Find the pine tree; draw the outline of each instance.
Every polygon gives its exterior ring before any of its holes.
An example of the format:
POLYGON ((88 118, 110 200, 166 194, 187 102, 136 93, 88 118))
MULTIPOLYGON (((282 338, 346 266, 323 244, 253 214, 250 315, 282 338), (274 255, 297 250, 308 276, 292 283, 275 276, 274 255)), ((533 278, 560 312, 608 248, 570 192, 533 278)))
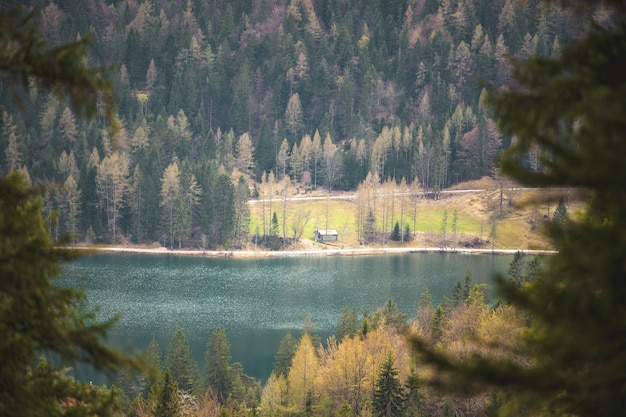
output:
POLYGON ((375 384, 373 396, 373 415, 377 417, 401 417, 404 409, 404 390, 398 378, 398 371, 395 367, 393 354, 389 352, 385 361, 381 366, 375 384))

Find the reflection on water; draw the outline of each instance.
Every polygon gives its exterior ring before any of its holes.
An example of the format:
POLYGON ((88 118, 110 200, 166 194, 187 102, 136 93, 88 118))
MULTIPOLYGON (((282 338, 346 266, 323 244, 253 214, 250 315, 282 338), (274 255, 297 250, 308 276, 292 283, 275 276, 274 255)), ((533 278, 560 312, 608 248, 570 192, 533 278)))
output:
POLYGON ((247 374, 264 379, 269 375, 280 340, 288 331, 298 337, 307 314, 311 314, 317 330, 323 339, 333 332, 342 309, 347 305, 361 312, 365 309, 373 311, 392 297, 400 310, 412 317, 424 285, 428 286, 435 304, 450 293, 457 280, 462 280, 467 270, 471 272, 475 282, 489 283, 494 272, 505 272, 512 257, 443 253, 353 257, 299 257, 260 259, 219 259, 168 255, 100 254, 80 259, 66 266, 59 284, 82 286, 86 292, 90 308, 100 308, 98 317, 102 319, 120 315, 120 320, 108 340, 113 346, 130 349, 144 349, 154 335, 164 351, 177 324, 183 327, 195 359, 203 370, 205 345, 217 326, 223 326, 228 334, 234 361, 242 363, 247 374))

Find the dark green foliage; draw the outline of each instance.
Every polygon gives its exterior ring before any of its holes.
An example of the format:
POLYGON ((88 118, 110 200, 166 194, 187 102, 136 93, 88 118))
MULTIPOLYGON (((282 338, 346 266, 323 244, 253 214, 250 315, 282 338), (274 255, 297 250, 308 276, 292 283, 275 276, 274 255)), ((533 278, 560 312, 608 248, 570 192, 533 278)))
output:
POLYGON ((557 206, 554 212, 552 219, 553 222, 558 223, 562 223, 566 222, 569 218, 568 212, 566 207, 564 201, 563 197, 561 197, 558 202, 557 206))
POLYGON ((403 332, 407 329, 407 325, 406 321, 407 315, 399 311, 396 304, 392 299, 388 299, 385 305, 382 310, 382 318, 385 325, 395 328, 399 333, 403 332))
MULTIPOLYGON (((626 306, 623 301, 626 296, 626 191, 624 121, 626 114, 626 73, 617 69, 626 62, 626 17, 623 3, 610 2, 613 25, 590 26, 589 30, 563 48, 557 58, 532 58, 515 69, 515 85, 503 90, 492 89, 490 100, 504 132, 518 139, 502 159, 506 172, 530 187, 575 187, 585 190, 586 204, 585 217, 575 222, 551 223, 548 231, 558 252, 547 260, 545 268, 530 284, 522 286, 508 284, 506 278, 500 277, 500 291, 510 303, 532 316, 532 328, 524 334, 523 360, 477 357, 470 361, 460 362, 427 348, 424 342, 413 341, 422 358, 438 365, 456 389, 465 390, 482 382, 495 385, 507 391, 506 401, 501 410, 514 415, 620 416, 626 407, 626 306), (536 146, 542 153, 541 163, 546 168, 538 172, 525 164, 528 151, 536 146)), ((580 2, 590 7, 592 2, 580 2)))
POLYGON ((103 345, 102 340, 113 325, 113 321, 97 322, 95 312, 85 312, 81 306, 84 301, 84 294, 75 288, 58 287, 53 281, 60 272, 60 263, 76 257, 76 253, 62 249, 55 249, 46 229, 46 222, 41 216, 43 209, 40 191, 29 187, 19 173, 13 172, 7 177, 0 178, 0 274, 0 358, 0 415, 7 416, 60 416, 66 412, 78 415, 112 415, 120 410, 120 392, 83 384, 66 375, 65 364, 89 363, 98 369, 113 370, 122 366, 138 369, 139 363, 103 345), (49 364, 40 356, 45 352, 58 359, 60 367, 49 364), (77 400, 63 410, 60 404, 69 398, 77 400))
MULTIPOLYGON (((26 90, 33 86, 42 92, 52 92, 62 101, 66 95, 79 116, 95 117, 104 115, 111 126, 116 126, 111 80, 105 75, 110 68, 102 67, 90 67, 86 65, 89 54, 87 47, 94 42, 94 33, 83 34, 82 39, 52 47, 40 32, 35 10, 29 10, 20 6, 10 10, 2 10, 0 14, 0 75, 8 86, 20 86, 26 90), (98 109, 99 98, 104 104, 104 110, 98 109)), ((13 98, 17 97, 17 92, 13 91, 13 98)))
POLYGON ((398 370, 395 368, 393 354, 389 352, 385 361, 381 366, 375 384, 372 403, 373 409, 373 415, 377 417, 400 417, 404 409, 404 391, 401 383, 398 377, 398 370))
POLYGON ((163 381, 158 390, 158 395, 156 401, 156 405, 154 413, 154 417, 176 417, 180 416, 181 408, 181 404, 178 395, 178 384, 173 378, 169 368, 168 368, 165 373, 163 381))
POLYGON ((452 302, 454 307, 458 306, 467 298, 464 294, 463 288, 460 281, 457 281, 454 288, 453 289, 451 299, 452 302))
POLYGON ((277 375, 282 375, 286 377, 288 375, 292 360, 294 356, 297 349, 298 344, 296 339, 290 334, 292 333, 287 333, 281 340, 278 351, 275 358, 274 365, 274 370, 277 375))
POLYGON ((446 320, 444 308, 440 304, 435 310, 433 315, 431 319, 430 330, 431 328, 431 343, 436 344, 440 341, 446 326, 446 320))
POLYGON ((345 306, 343 309, 339 318, 337 328, 335 332, 335 336, 339 342, 345 337, 353 337, 356 333, 357 330, 358 316, 356 312, 356 309, 345 306))
POLYGON ((173 379, 177 384, 177 388, 189 393, 194 393, 199 379, 197 367, 191 356, 191 352, 185 335, 180 325, 178 325, 167 347, 166 362, 166 366, 169 370, 173 379))
POLYGON ((230 361, 231 361, 230 345, 228 341, 226 333, 222 327, 218 327, 213 333, 207 344, 205 355, 206 364, 205 375, 205 389, 210 389, 216 394, 219 401, 223 404, 233 392, 235 379, 230 361))
POLYGON ((520 251, 517 251, 514 256, 514 257, 509 266, 508 271, 508 276, 513 280, 519 285, 521 285, 523 276, 524 264, 524 260, 520 251))
POLYGON ((400 226, 397 220, 392 231, 391 237, 390 237, 392 241, 400 241, 402 240, 402 236, 400 226))
MULTIPOLYGON (((26 13, 7 14, 7 32, 25 27, 36 42, 23 72, 38 77, 44 93, 66 88, 67 72, 78 73, 77 88, 69 91, 70 101, 86 107, 77 114, 95 114, 104 99, 104 115, 111 122, 117 117, 124 128, 121 135, 103 140, 101 119, 79 126, 82 139, 67 144, 48 140, 40 111, 27 116, 23 124, 22 162, 35 182, 41 180, 61 181, 55 165, 61 151, 74 151, 81 177, 90 170, 89 153, 96 147, 102 159, 112 148, 126 152, 131 174, 139 164, 143 177, 141 192, 142 205, 134 209, 126 194, 118 229, 122 236, 138 243, 160 241, 159 180, 166 166, 177 156, 186 174, 194 173, 203 190, 197 220, 182 225, 185 245, 198 247, 201 234, 208 236, 210 247, 239 245, 230 196, 235 192, 214 172, 208 182, 207 165, 224 166, 226 176, 233 174, 224 141, 218 143, 218 132, 248 133, 254 145, 255 175, 275 169, 279 141, 287 137, 290 147, 301 142, 304 134, 330 134, 342 158, 333 186, 346 190, 355 189, 371 169, 373 144, 384 129, 398 126, 407 140, 393 143, 385 153, 380 178, 419 180, 426 189, 438 191, 456 182, 491 174, 495 155, 502 146, 490 115, 479 102, 478 77, 495 82, 498 88, 510 78, 508 64, 500 55, 524 56, 523 36, 536 40, 543 55, 551 54, 555 40, 577 32, 561 12, 547 15, 548 26, 533 23, 543 16, 535 1, 511 14, 501 13, 502 1, 494 8, 491 0, 453 3, 441 23, 436 16, 441 2, 371 1, 365 5, 354 2, 312 2, 320 27, 310 27, 315 21, 300 4, 301 21, 286 13, 274 14, 271 2, 213 0, 209 2, 169 2, 124 2, 105 0, 93 4, 64 4, 58 17, 36 10, 24 27, 19 24, 26 13), (84 46, 93 47, 88 62, 104 67, 111 62, 120 63, 111 72, 118 109, 114 112, 109 78, 83 64, 84 46), (299 94, 303 117, 291 134, 284 118, 290 96, 299 94), (182 142, 168 127, 168 119, 182 111, 188 116, 190 137, 182 142), (135 146, 133 136, 140 124, 150 132, 147 146, 135 146), (43 30, 52 43, 70 41, 70 46, 48 49, 34 28, 43 30), (502 34, 507 51, 495 51, 498 36, 502 34), (357 156, 355 144, 363 140, 365 153, 357 156), (480 24, 483 36, 474 40, 471 35, 480 24), (455 9, 467 10, 467 20, 461 19, 455 9), (61 76, 62 82, 49 82, 54 73, 61 76), (49 65, 55 56, 63 66, 49 65), (422 153, 416 136, 422 133, 422 153)), ((99 212, 103 204, 91 179, 77 178, 82 194, 78 226, 81 238, 91 226, 101 242, 110 243, 106 220, 99 212)), ((306 171, 314 188, 322 164, 319 158, 303 167, 288 164, 285 171, 292 179, 306 171)), ((18 66, 0 66, 5 86, 26 85, 25 78, 17 75, 18 66)), ((27 92, 22 98, 22 108, 45 109, 49 96, 27 92)), ((11 93, 0 96, 0 105, 16 118, 21 111, 11 102, 11 93)), ((13 45, 2 43, 0 60, 13 60, 13 45)), ((373 217, 365 230, 365 242, 377 240, 373 217)), ((0 137, 0 155, 4 155, 8 140, 0 137)), ((54 3, 38 1, 32 6, 45 8, 54 3)))
POLYGON ((463 284, 463 289, 462 296, 464 301, 469 295, 470 291, 473 286, 472 281, 472 276, 470 272, 471 271, 466 271, 463 284))

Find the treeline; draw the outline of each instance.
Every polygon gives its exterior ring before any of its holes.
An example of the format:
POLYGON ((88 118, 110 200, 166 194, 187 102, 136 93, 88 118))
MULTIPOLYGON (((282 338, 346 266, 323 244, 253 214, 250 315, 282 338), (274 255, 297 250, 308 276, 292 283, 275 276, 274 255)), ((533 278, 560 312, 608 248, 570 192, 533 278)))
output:
MULTIPOLYGON (((524 360, 524 351, 515 358, 508 356, 518 346, 522 333, 528 329, 528 317, 509 305, 489 300, 487 285, 474 283, 469 270, 463 279, 458 281, 452 292, 436 307, 426 286, 420 297, 415 317, 408 320, 391 299, 372 313, 365 311, 360 315, 354 308, 345 307, 340 316, 334 334, 322 343, 308 318, 302 334, 297 340, 290 332, 281 340, 271 375, 263 385, 245 374, 240 363, 232 362, 229 343, 225 331, 219 327, 208 340, 205 358, 205 370, 201 378, 181 328, 177 328, 167 348, 165 360, 161 359, 160 346, 153 340, 144 354, 149 363, 164 373, 164 378, 157 382, 121 373, 116 384, 127 395, 128 415, 135 416, 161 415, 160 410, 170 410, 172 416, 343 416, 482 416, 498 408, 507 393, 475 387, 471 394, 460 396, 438 391, 421 383, 433 370, 417 363, 407 340, 409 335, 419 335, 460 361, 477 353, 520 361, 524 360)), ((518 251, 509 267, 507 276, 512 284, 520 286, 533 280, 542 267, 539 258, 526 258, 518 251)))
MULTIPOLYGON (((279 0, 200 1, 124 0, 53 1, 33 0, 30 4, 52 46, 94 32, 92 65, 117 64, 112 71, 121 130, 111 138, 104 129, 104 120, 78 121, 68 104, 32 91, 21 95, 21 107, 34 110, 25 113, 6 94, 0 100, 3 115, 0 141, 4 171, 21 168, 34 183, 44 183, 50 190, 46 208, 61 210, 60 219, 49 227, 54 237, 69 232, 82 242, 160 242, 165 245, 227 246, 244 244, 249 234, 246 201, 261 181, 269 175, 301 184, 302 188, 356 189, 370 174, 380 179, 419 184, 426 190, 436 191, 457 182, 494 173, 494 155, 510 141, 499 134, 488 109, 483 106, 484 91, 479 78, 498 88, 510 81, 510 58, 522 59, 536 54, 546 56, 558 53, 562 39, 578 33, 567 12, 555 7, 548 9, 534 1, 518 4, 512 0, 343 1, 279 0)), ((9 1, 1 7, 8 8, 17 2, 9 1)))

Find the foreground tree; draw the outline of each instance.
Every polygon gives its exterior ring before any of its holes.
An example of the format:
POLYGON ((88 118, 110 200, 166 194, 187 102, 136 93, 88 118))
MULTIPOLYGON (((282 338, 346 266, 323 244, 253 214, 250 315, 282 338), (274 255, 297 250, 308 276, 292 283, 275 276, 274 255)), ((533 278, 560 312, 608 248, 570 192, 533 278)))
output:
POLYGON ((508 284, 506 278, 500 277, 500 290, 509 302, 527 312, 532 318, 532 326, 524 340, 527 360, 515 361, 511 357, 497 359, 479 355, 463 362, 429 348, 424 340, 414 339, 413 344, 421 358, 437 365, 441 371, 436 379, 449 387, 467 391, 483 382, 502 387, 508 400, 501 412, 580 416, 619 416, 626 407, 626 306, 623 302, 626 294, 626 188, 624 120, 626 116, 626 73, 614 69, 626 60, 626 10, 622 1, 607 1, 614 23, 603 27, 591 25, 583 38, 570 43, 557 58, 549 59, 535 57, 517 67, 515 73, 516 85, 504 91, 492 91, 490 99, 503 132, 518 139, 503 158, 504 171, 531 187, 575 187, 584 190, 588 199, 584 218, 576 222, 550 223, 548 232, 559 252, 548 260, 546 270, 529 285, 508 284), (524 162, 533 147, 541 148, 543 171, 536 172, 524 162))
POLYGON ((112 370, 124 365, 138 370, 139 362, 110 349, 102 344, 106 333, 114 325, 112 321, 98 322, 94 312, 86 312, 78 306, 84 302, 84 296, 79 290, 55 285, 53 280, 61 272, 59 263, 74 258, 76 254, 67 250, 55 249, 46 229, 46 220, 42 219, 43 203, 40 190, 29 187, 21 174, 14 172, 0 180, 0 275, 0 359, 0 415, 9 416, 112 415, 120 411, 120 393, 83 384, 66 375, 67 364, 87 363, 99 370, 112 370), (55 362, 62 365, 51 365, 41 358, 44 353, 56 358, 55 362))
MULTIPOLYGON (((40 190, 31 188, 20 174, 14 172, 0 181, 0 314, 0 416, 120 415, 121 407, 119 391, 100 388, 78 382, 65 374, 66 365, 86 363, 101 371, 112 371, 124 366, 141 369, 141 363, 105 346, 103 341, 113 321, 97 322, 95 313, 83 311, 84 294, 78 290, 54 285, 54 278, 61 272, 59 263, 71 259, 75 253, 53 247, 42 217, 43 201, 40 190), (40 358, 44 353, 55 358, 55 366, 40 358)), ((101 68, 88 67, 87 45, 91 39, 89 35, 76 42, 50 48, 40 33, 35 10, 27 14, 21 7, 7 11, 0 11, 0 80, 3 87, 10 86, 19 104, 18 87, 50 91, 59 97, 67 95, 74 110, 79 116, 95 116, 99 114, 98 99, 104 99, 103 114, 115 128, 111 84, 106 72, 101 68)))

